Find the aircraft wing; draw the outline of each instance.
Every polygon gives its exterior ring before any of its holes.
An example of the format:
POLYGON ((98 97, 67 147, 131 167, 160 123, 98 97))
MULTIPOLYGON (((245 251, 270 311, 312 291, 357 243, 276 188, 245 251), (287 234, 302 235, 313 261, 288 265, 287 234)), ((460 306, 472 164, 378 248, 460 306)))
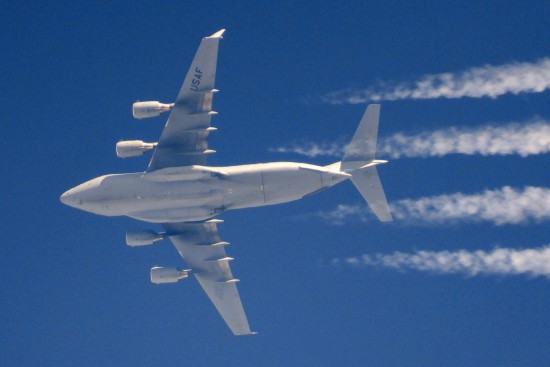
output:
POLYGON ((192 272, 231 330, 236 335, 253 334, 250 329, 240 298, 236 285, 237 279, 233 278, 229 264, 231 258, 227 257, 224 247, 229 243, 220 240, 216 224, 212 222, 203 222, 201 223, 169 223, 163 224, 167 234, 180 254, 185 260, 192 272))
POLYGON ((152 171, 168 167, 173 167, 206 164, 206 155, 214 151, 208 149, 207 137, 210 131, 215 129, 210 126, 212 115, 216 113, 212 109, 213 94, 217 91, 214 88, 217 62, 218 46, 220 38, 225 30, 221 30, 210 36, 203 38, 185 78, 150 162, 146 171, 152 171))

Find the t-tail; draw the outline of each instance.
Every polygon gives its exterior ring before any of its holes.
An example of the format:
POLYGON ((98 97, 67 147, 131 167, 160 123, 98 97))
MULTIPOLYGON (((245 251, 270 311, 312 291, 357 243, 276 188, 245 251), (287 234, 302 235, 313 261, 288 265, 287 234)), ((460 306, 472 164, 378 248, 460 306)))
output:
POLYGON ((375 160, 380 109, 380 104, 371 104, 367 108, 351 141, 346 147, 342 161, 328 166, 332 169, 337 169, 352 175, 351 180, 368 204, 379 220, 385 222, 393 220, 379 176, 376 167, 377 164, 387 163, 387 160, 375 160))

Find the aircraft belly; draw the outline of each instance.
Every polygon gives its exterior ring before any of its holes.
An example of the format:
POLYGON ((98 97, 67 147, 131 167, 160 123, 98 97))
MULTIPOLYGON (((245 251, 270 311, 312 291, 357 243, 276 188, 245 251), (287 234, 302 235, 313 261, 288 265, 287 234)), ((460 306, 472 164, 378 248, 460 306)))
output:
POLYGON ((262 172, 263 178, 265 199, 266 205, 282 203, 297 200, 312 192, 319 190, 323 187, 323 183, 321 179, 321 175, 317 172, 309 170, 303 170, 294 168, 286 170, 265 170, 262 172))
POLYGON ((230 176, 221 180, 224 194, 224 204, 227 209, 233 209, 277 204, 300 199, 309 194, 318 191, 327 185, 323 178, 323 173, 316 168, 323 169, 309 164, 305 170, 303 164, 288 162, 269 163, 241 166, 225 167, 224 171, 230 176))
POLYGON ((254 207, 265 205, 265 201, 261 171, 253 169, 246 169, 241 172, 232 172, 229 178, 220 180, 223 189, 224 203, 224 207, 227 209, 232 209, 254 207))
POLYGON ((125 209, 125 215, 141 220, 160 223, 171 222, 198 221, 210 218, 223 211, 223 194, 219 179, 214 177, 206 180, 192 180, 161 182, 152 182, 142 181, 133 187, 125 209))
POLYGON ((73 189, 73 204, 81 209, 98 214, 109 216, 129 216, 143 221, 164 223, 208 220, 226 210, 277 204, 296 200, 347 178, 334 176, 321 167, 290 162, 271 163, 215 168, 211 168, 216 172, 224 172, 218 175, 203 174, 192 179, 188 174, 179 179, 177 175, 171 174, 168 181, 163 177, 153 177, 149 174, 137 173, 101 176, 73 189))

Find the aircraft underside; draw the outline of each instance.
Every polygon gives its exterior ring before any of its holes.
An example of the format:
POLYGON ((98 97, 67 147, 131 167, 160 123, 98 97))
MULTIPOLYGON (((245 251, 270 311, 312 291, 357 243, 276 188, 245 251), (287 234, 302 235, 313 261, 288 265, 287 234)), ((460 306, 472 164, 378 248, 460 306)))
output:
POLYGON ((164 231, 152 229, 129 230, 126 234, 126 244, 130 246, 149 245, 168 237, 185 262, 187 269, 154 266, 150 271, 151 282, 158 284, 177 282, 193 274, 235 336, 252 334, 236 285, 238 279, 233 276, 229 264, 232 258, 227 256, 225 248, 230 243, 221 240, 217 226, 220 221, 212 218, 227 210, 278 204, 300 199, 348 179, 354 184, 380 221, 392 221, 392 216, 375 166, 386 161, 376 160, 375 155, 380 105, 369 105, 350 144, 346 147, 342 161, 326 166, 319 166, 303 163, 279 162, 223 167, 207 167, 207 157, 216 152, 208 146, 208 135, 217 130, 210 122, 217 113, 212 108, 214 95, 219 91, 215 87, 218 44, 225 30, 221 30, 208 37, 203 38, 174 103, 154 101, 135 102, 132 106, 133 116, 138 119, 154 117, 169 112, 169 116, 158 142, 146 142, 139 140, 120 141, 116 145, 117 156, 121 158, 138 157, 149 151, 154 152, 145 172, 105 175, 88 181, 65 192, 59 199, 65 204, 84 211, 107 216, 128 216, 146 222, 160 223, 164 231))

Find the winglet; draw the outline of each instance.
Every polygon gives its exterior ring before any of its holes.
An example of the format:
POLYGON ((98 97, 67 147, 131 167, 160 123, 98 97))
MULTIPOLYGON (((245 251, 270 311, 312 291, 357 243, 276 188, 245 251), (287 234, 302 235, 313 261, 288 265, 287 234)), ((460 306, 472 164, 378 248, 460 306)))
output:
POLYGON ((225 29, 222 29, 208 37, 205 38, 223 38, 222 36, 225 31, 225 29))

